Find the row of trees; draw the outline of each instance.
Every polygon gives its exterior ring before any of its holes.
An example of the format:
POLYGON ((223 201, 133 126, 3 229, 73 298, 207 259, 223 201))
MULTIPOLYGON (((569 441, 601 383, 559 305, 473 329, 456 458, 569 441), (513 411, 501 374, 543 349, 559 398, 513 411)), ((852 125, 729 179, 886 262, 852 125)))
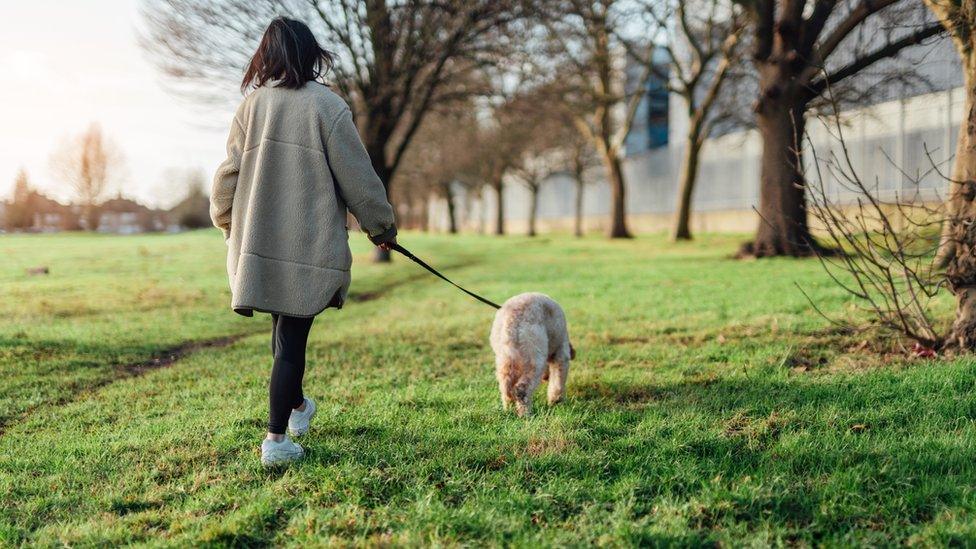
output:
POLYGON ((349 100, 368 151, 392 198, 406 205, 417 195, 416 181, 433 182, 448 193, 447 180, 474 180, 499 192, 506 175, 515 175, 531 189, 537 185, 537 170, 559 156, 564 170, 575 147, 585 145, 602 167, 612 195, 609 237, 628 237, 625 176, 621 167, 622 150, 648 81, 656 76, 684 101, 689 120, 673 237, 690 239, 690 209, 702 146, 722 120, 737 116, 758 127, 763 143, 759 213, 763 217, 754 239, 741 252, 753 256, 808 255, 818 250, 808 228, 802 158, 798 148, 808 115, 829 88, 834 95, 855 101, 872 87, 854 76, 879 67, 908 80, 911 70, 888 59, 944 30, 915 0, 370 0, 168 0, 143 4, 150 31, 144 42, 161 68, 182 91, 208 103, 232 100, 240 72, 270 18, 283 12, 308 22, 338 55, 332 82, 349 100), (459 143, 477 143, 478 158, 466 163, 450 146, 459 143), (533 110, 534 131, 517 131, 508 123, 513 115, 523 124, 533 110), (577 137, 550 148, 545 127, 556 136, 575 131, 577 137), (743 96, 753 96, 751 116, 741 117, 743 96), (630 69, 630 86, 625 86, 625 63, 630 69))

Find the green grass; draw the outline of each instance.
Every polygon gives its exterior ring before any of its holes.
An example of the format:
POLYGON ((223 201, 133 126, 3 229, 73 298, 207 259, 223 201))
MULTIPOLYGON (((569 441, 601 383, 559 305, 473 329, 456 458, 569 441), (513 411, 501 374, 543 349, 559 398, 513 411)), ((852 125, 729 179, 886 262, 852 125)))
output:
POLYGON ((304 462, 282 471, 264 471, 256 451, 266 420, 266 384, 270 367, 267 316, 246 319, 229 312, 222 243, 215 231, 176 235, 109 237, 77 235, 0 236, 0 544, 45 546, 135 543, 157 545, 582 545, 732 545, 973 544, 976 533, 976 360, 920 361, 857 343, 873 336, 840 334, 813 311, 794 284, 799 283, 829 315, 858 320, 856 305, 809 260, 729 261, 739 239, 713 236, 675 247, 654 236, 613 243, 602 239, 403 236, 404 244, 476 291, 498 300, 522 291, 544 291, 564 304, 579 357, 571 367, 567 402, 551 408, 537 398, 536 415, 526 421, 501 413, 487 336, 493 312, 400 258, 392 265, 371 265, 364 239, 357 239, 352 299, 342 311, 329 310, 317 319, 310 340, 306 391, 320 401, 320 414, 303 442, 311 453, 304 462), (197 349, 172 365, 134 375, 127 364, 144 362, 187 342, 244 334, 230 346, 197 349), (25 269, 44 264, 52 270, 49 276, 27 276, 25 269))

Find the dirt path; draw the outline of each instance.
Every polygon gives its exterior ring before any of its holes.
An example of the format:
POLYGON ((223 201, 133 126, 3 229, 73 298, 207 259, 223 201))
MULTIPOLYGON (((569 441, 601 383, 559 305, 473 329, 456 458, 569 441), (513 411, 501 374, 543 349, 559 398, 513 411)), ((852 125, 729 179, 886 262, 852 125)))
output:
POLYGON ((106 386, 124 379, 141 376, 154 370, 168 367, 197 352, 208 349, 217 349, 226 347, 244 338, 261 333, 264 330, 245 332, 228 336, 223 336, 209 339, 183 342, 155 353, 150 357, 137 361, 115 365, 114 370, 115 374, 92 384, 86 385, 71 393, 61 398, 51 402, 46 402, 27 409, 17 416, 10 418, 0 423, 0 436, 4 435, 10 425, 21 422, 32 414, 38 409, 47 406, 61 406, 80 399, 106 386))

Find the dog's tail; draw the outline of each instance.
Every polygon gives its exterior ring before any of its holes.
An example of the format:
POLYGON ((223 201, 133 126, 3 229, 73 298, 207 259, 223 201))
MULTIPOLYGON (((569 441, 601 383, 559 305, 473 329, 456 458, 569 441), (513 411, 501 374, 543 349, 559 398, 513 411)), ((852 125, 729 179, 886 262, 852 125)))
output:
POLYGON ((575 361, 576 357, 576 351, 573 345, 571 343, 569 344, 570 350, 570 359, 575 361))

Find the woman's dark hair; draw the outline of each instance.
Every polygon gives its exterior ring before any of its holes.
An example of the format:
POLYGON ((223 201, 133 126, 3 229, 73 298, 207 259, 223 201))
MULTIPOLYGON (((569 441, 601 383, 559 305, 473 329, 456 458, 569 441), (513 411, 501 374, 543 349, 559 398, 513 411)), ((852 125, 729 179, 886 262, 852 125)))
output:
POLYGON ((331 53, 320 47, 308 26, 299 21, 279 16, 271 22, 264 34, 260 44, 247 66, 241 86, 242 92, 251 86, 257 88, 273 80, 279 80, 276 86, 294 89, 301 88, 306 82, 318 79, 330 70, 333 65, 333 57, 331 53))

